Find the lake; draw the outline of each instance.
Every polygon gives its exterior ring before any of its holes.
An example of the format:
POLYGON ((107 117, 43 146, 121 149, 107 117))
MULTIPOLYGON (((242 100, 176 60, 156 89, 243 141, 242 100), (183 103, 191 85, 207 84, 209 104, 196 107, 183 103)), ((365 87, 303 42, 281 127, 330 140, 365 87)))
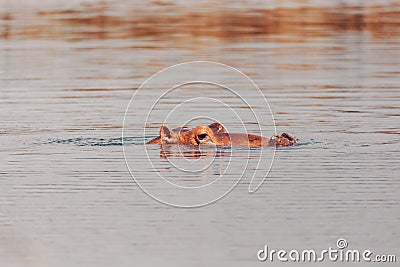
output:
POLYGON ((236 2, 154 1, 147 4, 137 1, 24 1, 24 5, 15 2, 0 0, 0 258, 3 266, 242 266, 268 265, 257 260, 257 252, 265 247, 277 250, 337 248, 337 239, 345 238, 349 249, 370 250, 378 254, 400 254, 400 159, 400 5, 394 1, 367 2, 317 1, 248 1, 236 2), (157 134, 162 123, 172 126, 208 124, 218 119, 231 132, 249 132, 271 137, 276 132, 293 134, 299 140, 295 146, 282 148, 205 147, 200 150, 177 147, 164 151, 157 145, 143 145, 157 134))

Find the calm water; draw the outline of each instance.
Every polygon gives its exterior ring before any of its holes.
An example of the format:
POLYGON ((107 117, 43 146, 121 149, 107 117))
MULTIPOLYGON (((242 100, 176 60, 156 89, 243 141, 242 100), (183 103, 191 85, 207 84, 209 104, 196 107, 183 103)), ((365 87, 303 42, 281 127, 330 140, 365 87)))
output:
MULTIPOLYGON (((316 0, 299 11, 295 6, 303 4, 288 2, 280 7, 272 4, 264 7, 253 1, 227 7, 204 5, 194 11, 183 2, 173 6, 161 1, 153 5, 128 8, 120 3, 113 6, 91 1, 73 1, 62 8, 27 1, 24 7, 2 1, 0 52, 0 250, 1 266, 220 266, 249 266, 261 264, 255 254, 266 245, 274 249, 324 249, 335 246, 337 238, 346 238, 351 249, 370 249, 378 254, 396 254, 399 262, 400 236, 400 159, 400 101, 400 7, 383 1, 383 6, 358 6, 358 1, 350 1, 351 5, 323 6, 316 0), (230 131, 243 132, 242 126, 255 133, 259 127, 241 102, 224 90, 200 85, 183 88, 160 102, 143 138, 144 113, 167 88, 162 82, 144 90, 128 113, 124 140, 128 161, 141 176, 140 182, 150 188, 159 178, 157 173, 181 186, 202 186, 214 181, 230 163, 230 171, 217 182, 217 188, 229 187, 238 179, 248 161, 247 170, 236 188, 219 202, 196 209, 179 209, 160 204, 142 192, 134 182, 125 163, 121 137, 123 118, 130 99, 139 86, 151 75, 174 64, 194 60, 216 61, 236 67, 255 81, 269 101, 274 115, 277 131, 291 133, 300 140, 296 147, 277 149, 272 169, 267 179, 257 192, 250 195, 248 191, 252 171, 267 172, 274 149, 265 149, 267 160, 256 166, 261 149, 221 149, 209 170, 196 175, 176 171, 161 153, 159 146, 146 147, 155 169, 150 169, 147 157, 143 157, 144 141, 156 135, 163 118, 172 108, 188 98, 212 97, 234 106, 243 120, 243 125, 216 102, 192 103, 172 119, 172 128, 181 125, 176 120, 203 115, 218 118, 230 131)), ((218 69, 208 69, 208 76, 236 84, 249 102, 259 100, 258 90, 250 89, 218 69)), ((266 105, 253 105, 253 110, 265 115, 260 123, 268 136, 274 135, 269 112, 266 105)), ((169 158, 189 168, 198 155, 189 151, 183 159, 169 150, 169 158)), ((176 192, 157 188, 164 196, 179 200, 176 192)), ((200 160, 208 161, 213 156, 206 153, 200 160)))

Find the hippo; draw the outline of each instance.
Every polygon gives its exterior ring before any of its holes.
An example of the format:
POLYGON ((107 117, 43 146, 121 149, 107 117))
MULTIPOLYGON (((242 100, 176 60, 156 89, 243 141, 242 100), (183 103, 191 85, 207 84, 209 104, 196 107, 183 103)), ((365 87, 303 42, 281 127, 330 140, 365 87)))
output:
POLYGON ((261 147, 262 146, 290 146, 296 144, 296 138, 286 133, 279 135, 272 136, 271 138, 251 134, 233 133, 227 133, 222 124, 216 122, 207 126, 203 126, 201 125, 191 130, 186 127, 184 128, 180 127, 173 130, 166 125, 160 126, 160 136, 151 140, 146 144, 170 144, 191 145, 195 146, 202 145, 233 146, 261 147))

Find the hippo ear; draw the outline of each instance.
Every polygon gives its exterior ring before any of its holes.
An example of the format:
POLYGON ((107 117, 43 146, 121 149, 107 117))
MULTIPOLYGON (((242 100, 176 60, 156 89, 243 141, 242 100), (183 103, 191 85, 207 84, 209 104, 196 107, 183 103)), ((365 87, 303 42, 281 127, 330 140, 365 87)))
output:
POLYGON ((220 123, 219 122, 215 122, 207 126, 215 133, 225 133, 226 131, 225 127, 220 123))
POLYGON ((160 134, 161 138, 165 137, 167 138, 171 138, 172 136, 173 130, 166 125, 162 126, 160 128, 160 134))
POLYGON ((167 143, 173 143, 177 142, 176 134, 172 129, 165 125, 160 127, 160 133, 161 141, 167 143))

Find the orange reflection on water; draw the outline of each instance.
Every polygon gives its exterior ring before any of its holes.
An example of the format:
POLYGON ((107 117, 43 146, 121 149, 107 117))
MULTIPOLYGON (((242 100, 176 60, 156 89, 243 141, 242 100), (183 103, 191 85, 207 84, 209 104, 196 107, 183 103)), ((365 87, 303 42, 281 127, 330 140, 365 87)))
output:
POLYGON ((37 11, 23 16, 12 13, 2 14, 1 19, 3 25, 0 36, 4 38, 33 39, 64 39, 68 40, 101 39, 120 39, 149 37, 161 40, 170 38, 207 37, 245 40, 249 38, 280 35, 296 37, 298 38, 331 36, 348 32, 366 31, 376 38, 395 36, 400 35, 400 4, 394 4, 390 6, 351 6, 343 5, 328 7, 320 7, 312 6, 292 8, 259 9, 249 8, 224 10, 200 7, 194 11, 188 8, 164 6, 160 9, 154 10, 139 10, 123 11, 121 15, 111 14, 111 6, 106 6, 93 8, 87 7, 82 10, 71 10, 37 11))

